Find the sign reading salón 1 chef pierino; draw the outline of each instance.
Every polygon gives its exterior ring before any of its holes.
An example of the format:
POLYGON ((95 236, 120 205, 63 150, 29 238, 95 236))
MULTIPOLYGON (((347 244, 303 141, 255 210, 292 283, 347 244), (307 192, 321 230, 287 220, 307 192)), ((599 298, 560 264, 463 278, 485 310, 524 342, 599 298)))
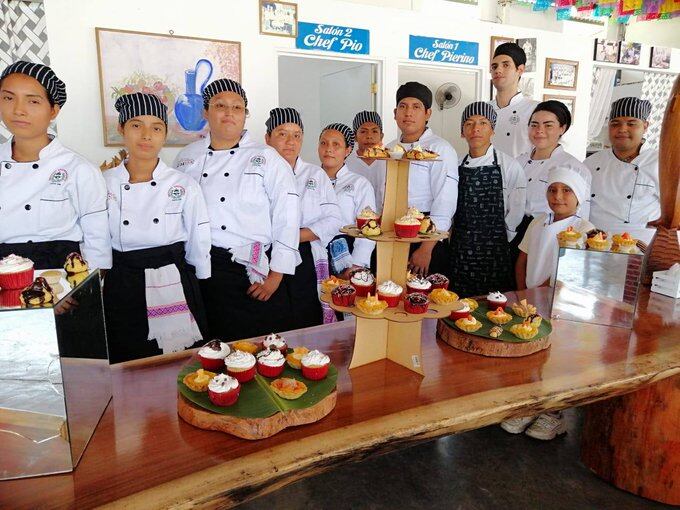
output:
POLYGON ((478 61, 479 45, 477 42, 454 40, 411 35, 409 37, 409 59, 422 60, 433 62, 440 62, 456 64, 477 65, 478 61))
POLYGON ((298 22, 298 34, 296 40, 296 48, 301 49, 327 51, 355 54, 369 54, 370 34, 369 30, 351 27, 303 22, 298 22))

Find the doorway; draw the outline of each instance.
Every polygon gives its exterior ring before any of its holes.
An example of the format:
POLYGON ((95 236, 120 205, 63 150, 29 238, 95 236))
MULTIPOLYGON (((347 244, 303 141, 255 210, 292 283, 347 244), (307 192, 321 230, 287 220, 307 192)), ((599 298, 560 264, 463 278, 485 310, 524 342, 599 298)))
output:
POLYGON ((352 121, 356 113, 363 110, 377 110, 377 64, 369 62, 304 56, 280 55, 278 61, 279 91, 279 105, 294 107, 300 111, 305 128, 305 137, 300 157, 309 162, 318 164, 317 141, 321 129, 330 123, 339 122, 352 126, 352 121))

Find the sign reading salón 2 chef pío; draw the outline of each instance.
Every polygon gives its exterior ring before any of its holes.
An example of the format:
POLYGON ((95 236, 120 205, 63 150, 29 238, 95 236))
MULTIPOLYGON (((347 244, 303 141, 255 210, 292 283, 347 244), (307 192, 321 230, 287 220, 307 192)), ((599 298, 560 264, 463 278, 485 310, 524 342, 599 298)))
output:
POLYGON ((334 52, 356 54, 369 54, 370 34, 369 30, 351 27, 303 22, 298 22, 298 34, 296 40, 296 48, 301 49, 328 51, 334 52))
POLYGON ((477 42, 452 40, 447 39, 410 35, 409 38, 409 59, 422 60, 433 62, 440 62, 456 64, 477 65, 478 61, 479 45, 477 42))

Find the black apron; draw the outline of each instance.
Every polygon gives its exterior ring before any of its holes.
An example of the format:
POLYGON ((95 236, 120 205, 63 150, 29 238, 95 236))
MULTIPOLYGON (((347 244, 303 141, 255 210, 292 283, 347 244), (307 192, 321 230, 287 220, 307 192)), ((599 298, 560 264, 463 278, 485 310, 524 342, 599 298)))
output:
MULTIPOLYGON (((449 241, 446 239, 441 241, 436 242, 435 246, 431 254, 431 259, 428 271, 428 274, 441 273, 439 274, 449 275, 449 241)), ((409 250, 409 258, 413 253, 413 252, 421 246, 421 243, 411 243, 409 250)), ((422 212, 425 216, 429 216, 431 212, 422 212)))
MULTIPOLYGON (((113 250, 113 266, 106 274, 103 292, 104 307, 110 362, 114 363, 156 355, 163 354, 155 340, 147 340, 149 334, 145 288, 145 269, 155 269, 174 263, 178 268, 185 297, 189 308, 202 334, 206 339, 208 332, 204 306, 194 268, 185 262, 184 242, 179 242, 166 246, 122 252, 113 250)), ((199 345, 204 342, 200 341, 193 345, 199 345)))
POLYGON ((464 297, 482 295, 495 290, 506 291, 514 287, 514 276, 506 233, 502 173, 495 150, 493 154, 494 158, 493 165, 472 168, 465 165, 469 156, 465 157, 459 168, 458 202, 453 222, 453 230, 450 242, 451 288, 464 297))
POLYGON ((228 341, 264 335, 274 332, 291 330, 292 316, 296 311, 296 307, 292 305, 287 288, 287 279, 283 278, 277 290, 268 301, 262 301, 249 297, 246 293, 251 284, 247 275, 245 266, 232 260, 232 255, 227 249, 211 246, 211 261, 212 275, 210 279, 200 281, 202 293, 206 307, 209 328, 212 338, 228 341))
POLYGON ((516 234, 512 241, 510 241, 511 259, 514 268, 520 253, 519 246, 527 230, 529 225, 533 219, 533 216, 529 215, 525 215, 516 230, 516 234))
POLYGON ((16 243, 0 243, 0 258, 13 254, 30 259, 34 264, 34 269, 56 269, 63 268, 65 262, 68 255, 73 252, 80 253, 80 245, 77 241, 58 240, 53 241, 34 242, 16 243))
POLYGON ((299 250, 302 261, 296 268, 294 275, 284 275, 290 303, 295 303, 294 312, 291 316, 290 329, 298 329, 323 324, 323 318, 321 304, 317 289, 317 276, 310 242, 299 242, 299 250))

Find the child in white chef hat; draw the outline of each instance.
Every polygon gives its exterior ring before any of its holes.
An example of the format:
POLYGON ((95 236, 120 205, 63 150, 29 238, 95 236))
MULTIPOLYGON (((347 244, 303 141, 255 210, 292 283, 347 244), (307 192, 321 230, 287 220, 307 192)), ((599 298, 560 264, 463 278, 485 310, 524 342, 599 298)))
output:
MULTIPOLYGON (((571 169, 558 167, 550 171, 548 178, 547 201, 552 212, 542 214, 534 218, 530 224, 519 246, 520 254, 516 264, 516 276, 519 289, 531 288, 550 284, 556 269, 559 252, 558 234, 570 227, 583 234, 584 242, 586 237, 585 233, 595 228, 592 224, 576 215, 578 206, 585 201, 588 185, 581 175, 571 169)), ((567 431, 561 412, 551 412, 535 416, 509 419, 501 423, 501 427, 508 432, 518 434, 523 432, 534 439, 550 440, 567 431)))

